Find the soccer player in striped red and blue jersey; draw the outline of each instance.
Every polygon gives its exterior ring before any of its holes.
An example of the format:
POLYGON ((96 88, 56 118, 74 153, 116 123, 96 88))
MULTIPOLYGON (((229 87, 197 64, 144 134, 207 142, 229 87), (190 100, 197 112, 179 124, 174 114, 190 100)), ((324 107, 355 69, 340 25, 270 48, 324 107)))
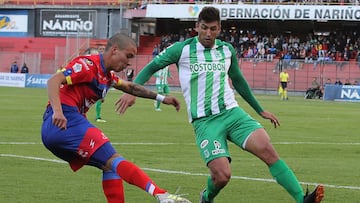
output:
MULTIPOLYGON (((231 158, 228 146, 228 141, 253 154, 267 165, 272 176, 290 195, 298 203, 319 203, 324 195, 323 185, 318 185, 312 194, 305 194, 295 175, 288 165, 281 159, 271 143, 270 138, 264 127, 241 108, 235 98, 235 94, 229 83, 230 78, 234 88, 249 105, 262 117, 269 120, 276 127, 280 125, 275 115, 263 109, 253 94, 239 67, 235 50, 232 45, 217 38, 221 31, 220 12, 216 7, 203 7, 196 23, 196 28, 198 36, 190 38, 182 42, 177 42, 160 53, 136 76, 134 83, 143 84, 157 71, 171 64, 176 64, 178 69, 181 88, 186 102, 189 119, 194 128, 196 145, 204 161, 210 172, 205 189, 201 192, 200 203, 212 203, 221 190, 226 186, 231 177, 231 158)), ((125 95, 118 100, 117 108, 119 113, 124 113, 127 107, 122 103, 135 103, 135 96, 125 95)))
MULTIPOLYGON (((114 72, 119 72, 129 66, 137 51, 136 43, 129 37, 123 34, 116 34, 109 39, 103 54, 92 55, 88 56, 80 56, 74 59, 61 71, 52 76, 48 81, 47 85, 49 101, 43 116, 43 122, 41 131, 43 144, 56 156, 68 162, 73 171, 76 171, 85 165, 97 167, 103 171, 103 177, 102 184, 104 193, 109 203, 124 203, 123 180, 142 189, 155 197, 159 203, 190 203, 184 198, 170 194, 165 190, 156 185, 140 168, 120 155, 112 146, 108 138, 103 132, 88 121, 86 114, 89 109, 95 102, 104 98, 111 87, 139 97, 157 100, 169 105, 173 105, 178 112, 180 107, 179 102, 175 97, 161 95, 147 89, 140 85, 128 81, 122 80, 116 76, 114 72)), ((132 105, 128 103, 126 105, 132 105)))

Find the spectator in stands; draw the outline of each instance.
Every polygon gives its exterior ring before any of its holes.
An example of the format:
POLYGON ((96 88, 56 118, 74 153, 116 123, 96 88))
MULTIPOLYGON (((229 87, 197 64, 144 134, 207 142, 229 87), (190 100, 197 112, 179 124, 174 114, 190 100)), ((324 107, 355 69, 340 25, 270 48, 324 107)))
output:
POLYGON ((306 56, 307 56, 306 53, 306 49, 302 46, 300 46, 299 51, 299 59, 304 60, 305 60, 306 56))
POLYGON ((160 50, 159 44, 156 44, 153 49, 152 54, 153 58, 154 58, 159 54, 160 50))
POLYGON ((352 85, 349 79, 346 79, 344 85, 352 85))
POLYGON ((342 83, 340 79, 337 79, 334 84, 337 85, 342 85, 342 83))
POLYGON ((328 54, 330 53, 326 52, 324 58, 324 63, 329 64, 333 63, 334 58, 332 58, 334 57, 328 54))
POLYGON ((18 73, 19 69, 18 64, 17 66, 17 61, 14 61, 11 66, 10 72, 13 73, 18 73))
POLYGON ((26 64, 25 62, 22 67, 20 72, 23 73, 29 73, 29 69, 27 65, 26 64))
POLYGON ((268 51, 267 57, 267 61, 268 61, 272 62, 274 58, 277 54, 277 50, 273 44, 270 44, 272 45, 268 48, 267 53, 268 51))
POLYGON ((266 55, 265 56, 266 52, 265 48, 262 44, 259 49, 258 55, 258 59, 261 61, 263 61, 265 59, 266 55))
POLYGON ((292 57, 291 55, 287 50, 284 55, 283 53, 281 60, 282 60, 282 68, 285 69, 289 68, 290 66, 290 64, 292 57))
POLYGON ((311 84, 312 88, 317 89, 321 88, 320 87, 320 85, 318 81, 317 82, 317 77, 314 77, 312 83, 311 84))
POLYGON ((340 71, 343 70, 344 61, 343 54, 344 53, 342 53, 338 51, 337 50, 336 57, 336 68, 340 70, 340 71))
POLYGON ((359 84, 357 80, 355 80, 353 84, 353 85, 357 86, 360 85, 360 82, 359 84))
POLYGON ((329 77, 325 83, 325 85, 329 85, 332 84, 331 79, 329 77))

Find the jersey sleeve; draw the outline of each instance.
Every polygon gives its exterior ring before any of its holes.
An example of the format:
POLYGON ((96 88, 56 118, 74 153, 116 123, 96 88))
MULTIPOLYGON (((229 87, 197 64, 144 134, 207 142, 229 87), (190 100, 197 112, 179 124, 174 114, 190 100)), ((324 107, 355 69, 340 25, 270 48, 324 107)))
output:
POLYGON ((157 55, 154 59, 141 70, 135 79, 134 82, 142 85, 148 81, 154 73, 163 68, 171 64, 177 63, 180 57, 183 45, 181 42, 177 42, 172 45, 168 47, 157 55))
POLYGON ((73 60, 68 64, 63 72, 64 76, 66 77, 66 81, 68 85, 72 85, 76 84, 89 82, 93 80, 94 76, 93 71, 95 70, 96 72, 97 68, 96 64, 92 62, 92 61, 85 57, 78 57, 73 60))
POLYGON ((115 87, 117 86, 121 86, 122 84, 122 79, 117 75, 113 72, 111 72, 111 79, 112 81, 111 86, 115 87))
POLYGON ((258 102, 251 90, 251 89, 248 83, 244 77, 242 73, 238 64, 238 60, 237 60, 234 48, 230 45, 228 45, 232 53, 231 64, 229 70, 229 77, 231 78, 233 86, 243 99, 259 114, 264 111, 260 104, 258 102))

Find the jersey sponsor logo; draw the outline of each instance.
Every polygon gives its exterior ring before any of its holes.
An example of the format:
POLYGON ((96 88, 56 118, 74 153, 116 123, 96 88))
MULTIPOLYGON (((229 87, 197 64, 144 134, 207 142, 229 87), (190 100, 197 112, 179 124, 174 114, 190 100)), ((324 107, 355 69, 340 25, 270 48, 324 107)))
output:
POLYGON ((190 64, 190 70, 192 73, 207 72, 224 72, 226 71, 225 64, 223 63, 218 63, 212 62, 210 63, 198 63, 190 64))
POLYGON ((86 70, 90 70, 89 66, 93 66, 94 64, 92 61, 87 58, 80 58, 79 61, 82 62, 85 67, 86 70))
POLYGON ((203 140, 200 145, 201 150, 202 149, 206 147, 208 145, 209 141, 207 140, 203 140))
POLYGON ((89 145, 91 148, 94 148, 95 144, 95 141, 92 139, 91 138, 89 145))
POLYGON ((78 63, 75 63, 72 67, 75 73, 77 73, 81 71, 82 69, 82 65, 78 63))
POLYGON ((215 150, 213 150, 211 151, 212 155, 222 154, 226 152, 225 151, 224 149, 221 149, 221 143, 215 140, 214 142, 215 150))
POLYGON ((217 149, 221 148, 221 143, 216 140, 215 139, 214 144, 215 148, 217 149))
POLYGON ((206 150, 202 153, 204 153, 204 157, 207 158, 209 158, 210 154, 208 150, 206 150))

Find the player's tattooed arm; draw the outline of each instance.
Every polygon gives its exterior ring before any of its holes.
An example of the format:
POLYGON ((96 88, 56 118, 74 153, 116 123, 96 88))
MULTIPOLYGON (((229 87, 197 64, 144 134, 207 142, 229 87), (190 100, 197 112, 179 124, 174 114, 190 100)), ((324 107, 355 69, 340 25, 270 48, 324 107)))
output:
POLYGON ((123 91, 128 94, 126 94, 122 95, 116 103, 115 102, 116 107, 115 111, 121 114, 125 113, 126 109, 131 106, 135 103, 135 98, 134 96, 145 98, 154 99, 168 105, 171 105, 175 107, 176 111, 180 111, 180 103, 178 99, 172 96, 164 96, 156 93, 138 84, 131 82, 126 81, 122 81, 121 85, 117 86, 115 86, 115 88, 123 91))
POLYGON ((144 86, 131 82, 126 81, 122 81, 121 85, 120 86, 116 86, 117 89, 121 90, 126 93, 139 97, 151 99, 155 99, 157 95, 158 94, 144 87, 144 86))

